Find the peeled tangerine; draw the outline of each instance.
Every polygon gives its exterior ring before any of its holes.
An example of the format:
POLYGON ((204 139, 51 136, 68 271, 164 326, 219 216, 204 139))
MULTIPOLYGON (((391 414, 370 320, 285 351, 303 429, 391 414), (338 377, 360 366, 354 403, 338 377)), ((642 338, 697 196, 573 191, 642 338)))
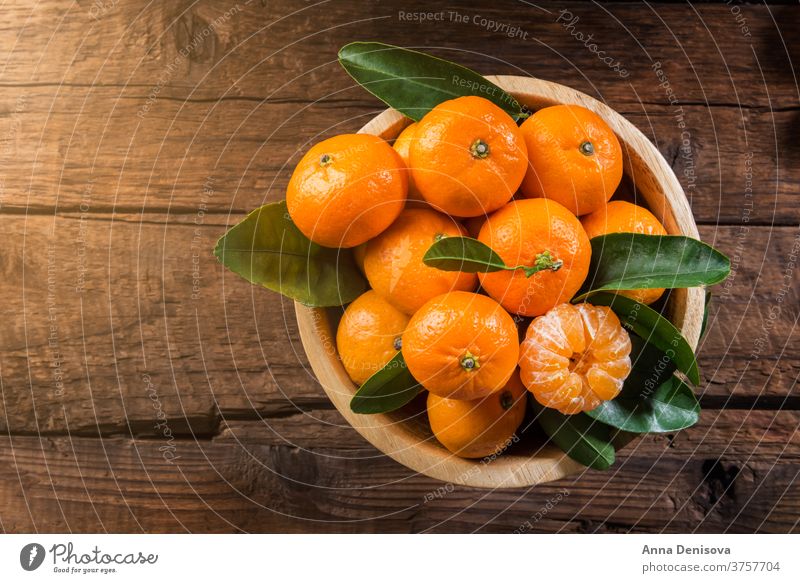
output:
POLYGON ((556 409, 566 415, 589 411, 618 395, 631 369, 630 353, 631 345, 630 338, 611 309, 604 306, 595 306, 585 303, 574 305, 565 303, 557 306, 531 322, 521 347, 520 358, 521 381, 541 405, 556 409))

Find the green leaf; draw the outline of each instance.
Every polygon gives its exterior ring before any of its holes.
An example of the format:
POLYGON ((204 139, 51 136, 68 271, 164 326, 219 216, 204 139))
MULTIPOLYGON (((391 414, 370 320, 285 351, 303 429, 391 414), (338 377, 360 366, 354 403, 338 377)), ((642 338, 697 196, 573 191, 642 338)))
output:
POLYGON ((700 381, 699 370, 693 350, 677 328, 671 322, 649 307, 625 296, 603 292, 599 292, 591 295, 586 301, 593 305, 609 306, 619 317, 623 326, 630 330, 665 353, 675 364, 679 370, 686 374, 690 381, 698 385, 700 381))
POLYGON ((665 432, 675 431, 692 426, 699 420, 700 406, 691 388, 673 375, 651 393, 631 391, 622 393, 613 400, 604 402, 597 408, 587 413, 592 418, 622 430, 634 433, 665 432))
POLYGON ((411 401, 422 390, 422 386, 416 381, 408 370, 401 352, 398 352, 384 367, 372 375, 359 389, 353 397, 350 404, 351 410, 356 413, 365 414, 373 414, 390 412, 399 408, 411 401))
POLYGON ((253 211, 242 221, 230 229, 217 243, 214 254, 224 266, 252 283, 258 284, 312 307, 339 306, 354 300, 368 288, 366 281, 356 265, 351 250, 326 248, 312 242, 301 233, 289 218, 285 201, 265 205, 253 211))
POLYGON ((466 237, 443 237, 432 244, 423 257, 423 262, 427 265, 445 271, 457 271, 473 273, 482 272, 494 272, 508 269, 502 258, 492 249, 477 239, 466 237))
POLYGON ((535 399, 531 399, 532 406, 536 414, 536 420, 553 442, 572 459, 591 468, 604 470, 609 468, 615 462, 615 449, 611 441, 611 429, 606 425, 593 419, 582 413, 566 416, 554 409, 541 406, 535 399))
POLYGON ((587 413, 590 417, 616 428, 633 433, 666 432, 679 430, 693 425, 699 420, 700 406, 691 388, 673 375, 675 366, 663 352, 635 336, 631 339, 634 345, 631 356, 633 364, 633 370, 625 382, 622 391, 615 399, 603 402, 599 407, 587 413))
POLYGON ((447 100, 468 95, 476 95, 488 99, 506 111, 517 120, 527 117, 518 101, 499 87, 474 71, 448 61, 420 52, 378 42, 353 42, 341 48, 338 55, 340 64, 361 86, 393 108, 417 122, 435 106, 447 100))
POLYGON ((591 239, 592 253, 589 273, 583 289, 577 299, 581 299, 591 292, 605 290, 623 290, 657 288, 682 288, 716 284, 724 280, 730 272, 730 262, 728 258, 705 243, 688 237, 665 235, 649 235, 634 233, 612 233, 591 239))
POLYGON ((632 364, 632 369, 625 381, 626 386, 630 385, 636 390, 645 387, 651 391, 656 387, 670 378, 677 369, 675 363, 660 349, 637 335, 631 335, 632 348, 630 357, 632 364))
POLYGON ((712 292, 706 289, 703 319, 701 327, 700 338, 704 337, 707 328, 709 313, 709 307, 711 302, 712 296, 712 292))
POLYGON ((506 270, 513 271, 519 269, 523 270, 527 277, 546 269, 557 271, 562 266, 562 262, 553 257, 547 249, 538 254, 533 266, 508 266, 498 254, 488 246, 476 239, 468 237, 443 237, 432 244, 423 258, 424 264, 445 271, 458 271, 472 273, 482 273, 506 270))

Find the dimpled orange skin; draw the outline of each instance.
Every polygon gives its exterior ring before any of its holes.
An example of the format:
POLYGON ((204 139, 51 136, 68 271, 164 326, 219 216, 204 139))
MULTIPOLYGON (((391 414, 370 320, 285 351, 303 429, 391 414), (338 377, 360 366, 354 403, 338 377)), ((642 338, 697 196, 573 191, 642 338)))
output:
POLYGON ((465 234, 463 227, 451 218, 430 209, 413 208, 404 210, 395 222, 379 236, 368 242, 364 259, 364 270, 371 287, 401 311, 411 315, 432 298, 453 290, 472 291, 477 287, 477 278, 475 274, 440 270, 423 264, 423 257, 433 243, 442 236, 461 236, 465 234))
POLYGON ((361 385, 373 374, 379 370, 397 354, 401 341, 402 335, 409 320, 408 316, 393 307, 375 292, 371 290, 361 295, 346 308, 339 325, 336 338, 338 353, 347 372, 354 383, 361 385))
POLYGON ((589 411, 618 395, 631 369, 631 343, 628 334, 622 327, 617 317, 609 307, 584 304, 561 304, 531 322, 520 350, 520 370, 522 382, 540 404, 568 415, 589 411))
POLYGON ((526 147, 519 128, 508 114, 486 99, 474 96, 466 96, 443 102, 435 107, 418 122, 414 140, 410 146, 409 165, 416 188, 433 207, 453 216, 470 217, 486 214, 498 209, 508 201, 519 187, 527 167, 526 147))
MULTIPOLYGON (((393 147, 403 160, 406 166, 410 168, 410 147, 416 137, 416 130, 419 125, 415 122, 406 127, 397 137, 393 143, 393 147)), ((423 207, 427 208, 428 206, 423 197, 416 188, 413 178, 413 174, 409 169, 408 176, 408 200, 407 205, 414 207, 423 207)))
POLYGON ((515 371, 504 388, 483 398, 469 401, 443 398, 432 393, 428 393, 427 408, 429 423, 434 434, 438 441, 454 454, 466 458, 480 458, 500 453, 509 446, 525 415, 527 393, 519 378, 519 374, 515 371))
POLYGON ((519 351, 517 329, 511 316, 491 298, 473 293, 456 291, 434 298, 413 315, 403 336, 402 345, 403 356, 410 372, 428 391, 442 397, 469 400, 483 397, 503 388, 516 368, 519 351))
POLYGON ((288 210, 292 220, 302 233, 314 242, 327 247, 354 247, 376 236, 390 225, 404 208, 408 187, 407 170, 401 158, 388 143, 376 136, 365 134, 344 134, 327 139, 313 146, 298 163, 289 182, 286 199, 288 210))
MULTIPOLYGON (((666 235, 667 231, 654 215, 648 210, 642 207, 626 201, 611 201, 600 209, 581 218, 581 222, 590 239, 599 236, 611 233, 639 233, 651 235, 666 235)), ((658 300, 664 292, 664 288, 652 288, 648 289, 626 290, 617 292, 645 304, 650 304, 658 300)))
POLYGON ((537 255, 547 250, 554 258, 564 263, 557 271, 542 270, 527 278, 523 270, 490 272, 478 274, 481 284, 488 294, 512 313, 527 316, 537 316, 543 314, 556 305, 570 300, 580 288, 587 276, 591 257, 591 246, 584 230, 577 218, 568 210, 556 202, 545 199, 527 199, 511 202, 491 216, 482 227, 478 239, 496 251, 508 266, 524 265, 531 266, 535 264, 537 255))
POLYGON ((619 185, 623 172, 622 150, 617 137, 601 117, 586 108, 573 105, 556 105, 539 110, 525 121, 520 128, 524 137, 528 153, 529 166, 520 189, 526 197, 542 197, 557 201, 576 215, 588 214, 602 207, 611 197, 619 185), (587 142, 591 144, 591 153, 587 155, 588 147, 581 148, 587 142))

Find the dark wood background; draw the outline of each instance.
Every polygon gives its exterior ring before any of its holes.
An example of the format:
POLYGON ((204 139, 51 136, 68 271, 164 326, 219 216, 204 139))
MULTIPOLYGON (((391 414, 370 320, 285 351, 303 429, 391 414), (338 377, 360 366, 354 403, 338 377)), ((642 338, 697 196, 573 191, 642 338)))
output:
POLYGON ((796 5, 589 3, 455 2, 447 8, 471 22, 410 22, 399 13, 430 9, 431 2, 330 1, 311 4, 280 0, 122 1, 15 0, 4 4, 0 28, 0 408, 0 531, 205 532, 511 532, 516 531, 617 532, 637 531, 796 532, 800 518, 800 425, 797 258, 800 241, 800 110, 798 83, 800 8, 796 5), (333 409, 307 366, 289 302, 223 271, 210 252, 224 230, 260 203, 281 199, 293 165, 311 141, 358 128, 383 107, 339 69, 335 52, 351 40, 379 40, 431 51, 486 73, 526 74, 564 83, 605 101, 632 121, 658 146, 686 187, 703 238, 732 256, 734 273, 726 286, 717 290, 701 355, 703 416, 700 425, 674 435, 650 435, 624 450, 614 468, 529 489, 489 491, 447 486, 413 473, 372 449, 333 409), (612 71, 575 35, 580 32, 626 67, 626 79, 612 71), (482 19, 520 26, 515 38, 491 29, 482 19), (563 8, 579 18, 571 30, 556 21, 563 8), (678 102, 670 103, 657 62, 678 102))

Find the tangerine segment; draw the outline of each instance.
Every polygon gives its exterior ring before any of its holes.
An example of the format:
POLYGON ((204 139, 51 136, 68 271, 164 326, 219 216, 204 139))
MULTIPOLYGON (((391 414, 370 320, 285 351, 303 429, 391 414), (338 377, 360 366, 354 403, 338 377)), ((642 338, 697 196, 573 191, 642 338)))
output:
POLYGON ((413 208, 404 210, 395 222, 379 236, 367 243, 364 259, 364 269, 371 287, 397 308, 410 315, 432 298, 453 290, 472 291, 477 285, 477 275, 468 273, 442 271, 423 264, 423 257, 433 243, 444 236, 461 236, 465 234, 463 227, 451 218, 430 209, 413 208))
POLYGON ((432 393, 428 393, 427 410, 430 426, 437 440, 455 455, 467 458, 479 458, 499 454, 510 445, 525 415, 526 399, 527 392, 521 382, 518 372, 515 371, 503 389, 480 399, 472 400, 460 400, 444 398, 432 393))
POLYGON ((534 266, 542 258, 550 257, 554 263, 552 268, 540 271, 528 277, 522 269, 478 274, 481 284, 488 294, 512 313, 527 316, 537 316, 543 314, 556 305, 570 300, 580 288, 588 274, 591 255, 591 246, 584 230, 577 218, 564 207, 555 201, 544 199, 527 199, 513 201, 489 217, 481 229, 478 239, 496 251, 508 266, 534 266))
MULTIPOLYGON (((666 235, 667 231, 655 216, 648 210, 640 206, 624 201, 611 201, 596 211, 581 218, 581 222, 589 237, 592 238, 610 233, 639 233, 651 235, 666 235)), ((665 290, 661 288, 626 290, 617 292, 641 303, 650 304, 659 299, 665 290)))
POLYGON ((466 96, 443 102, 436 106, 418 122, 414 138, 409 151, 409 165, 416 188, 432 206, 450 215, 464 217, 484 215, 499 208, 511 199, 524 177, 527 166, 526 146, 519 128, 508 114, 492 102, 478 96, 466 96))
POLYGON ((519 346, 516 327, 510 315, 491 298, 473 293, 456 291, 439 296, 426 303, 411 319, 403 336, 403 356, 412 375, 430 392, 442 397, 470 400, 483 397, 503 388, 515 370, 519 354, 519 346))
POLYGON ((522 382, 541 405, 556 409, 565 415, 593 410, 602 402, 616 397, 631 370, 630 354, 631 346, 630 338, 617 317, 609 307, 583 304, 561 304, 531 322, 521 347, 520 368, 522 382))
POLYGON ((288 184, 286 200, 289 213, 293 221, 303 234, 317 244, 328 247, 354 247, 376 236, 390 225, 404 208, 408 186, 407 170, 401 158, 390 145, 377 136, 365 134, 346 134, 333 137, 314 145, 298 163, 288 184))
POLYGON ((360 385, 392 359, 401 348, 401 339, 409 318, 390 304, 374 291, 370 290, 360 296, 346 308, 339 325, 336 337, 337 349, 345 369, 353 382, 360 385))
POLYGON ((539 110, 525 121, 520 128, 525 140, 530 165, 520 188, 526 197, 542 197, 555 200, 577 215, 583 215, 595 211, 609 200, 619 185, 623 172, 622 150, 619 141, 613 131, 600 116, 588 109, 577 105, 556 105, 539 110))

